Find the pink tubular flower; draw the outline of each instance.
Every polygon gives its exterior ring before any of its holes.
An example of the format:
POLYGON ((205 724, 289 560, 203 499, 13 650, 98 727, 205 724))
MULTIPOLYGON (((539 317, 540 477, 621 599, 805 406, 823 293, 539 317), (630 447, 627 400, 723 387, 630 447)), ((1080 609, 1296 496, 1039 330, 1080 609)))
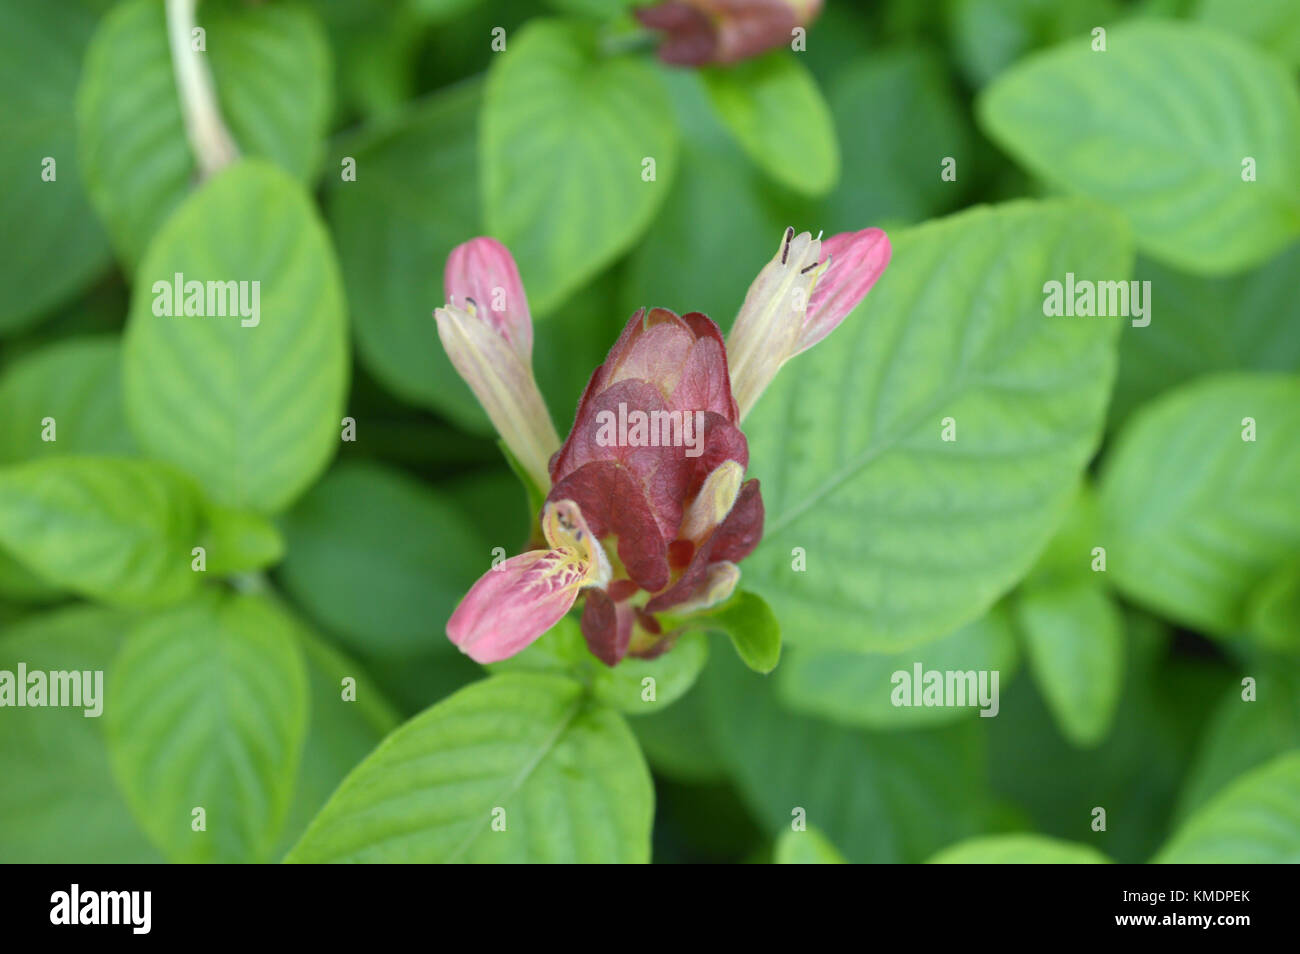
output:
POLYGON ((785 362, 825 338, 863 299, 887 267, 892 250, 885 232, 872 228, 853 233, 841 233, 822 242, 806 232, 798 234, 788 228, 774 257, 760 272, 752 284, 730 332, 727 343, 734 389, 742 418, 746 415, 785 362))
MULTIPOLYGON (((538 486, 549 489, 539 522, 548 547, 519 555, 486 572, 457 607, 446 629, 451 640, 477 662, 494 662, 518 653, 543 634, 583 598, 581 629, 593 654, 612 667, 629 654, 650 659, 672 647, 680 631, 664 624, 710 608, 730 598, 741 575, 737 565, 759 544, 765 513, 757 479, 745 479, 749 448, 738 422, 784 361, 827 336, 862 299, 889 262, 889 240, 876 228, 820 241, 791 229, 747 293, 728 346, 714 323, 702 313, 677 314, 662 308, 638 310, 586 385, 568 438, 550 458, 538 486)), ((483 388, 498 410, 528 403, 512 391, 523 368, 532 384, 521 320, 527 325, 526 302, 508 251, 487 239, 454 251, 447 281, 449 296, 460 296, 470 311, 451 305, 438 311, 440 334, 445 322, 465 339, 463 361, 481 376, 515 382, 483 388), (507 291, 499 309, 481 309, 492 281, 507 291)))
POLYGON ((791 42, 793 29, 809 25, 820 12, 823 0, 669 0, 650 7, 638 8, 633 12, 644 26, 665 32, 666 38, 659 50, 659 57, 666 63, 691 66, 734 63, 791 42))
POLYGON ((511 254, 500 242, 482 236, 456 247, 448 258, 444 276, 444 288, 447 304, 435 310, 439 336, 453 365, 477 397, 511 454, 540 490, 548 488, 547 461, 560 442, 534 378, 531 365, 532 335, 531 318, 521 279, 511 254))

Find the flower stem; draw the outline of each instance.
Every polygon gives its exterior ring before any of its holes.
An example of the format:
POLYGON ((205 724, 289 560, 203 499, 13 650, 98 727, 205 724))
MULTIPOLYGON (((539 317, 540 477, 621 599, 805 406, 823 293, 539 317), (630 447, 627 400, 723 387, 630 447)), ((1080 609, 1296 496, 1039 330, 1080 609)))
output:
POLYGON ((210 71, 200 52, 194 49, 192 40, 196 26, 195 10, 198 0, 166 0, 166 19, 173 69, 187 136, 199 170, 200 180, 205 180, 239 157, 239 151, 220 114, 210 71))

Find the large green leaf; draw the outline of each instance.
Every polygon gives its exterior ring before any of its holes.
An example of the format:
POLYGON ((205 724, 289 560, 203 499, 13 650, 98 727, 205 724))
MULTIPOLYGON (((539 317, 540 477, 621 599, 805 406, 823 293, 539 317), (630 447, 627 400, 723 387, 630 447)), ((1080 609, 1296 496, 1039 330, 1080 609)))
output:
POLYGON ((263 160, 242 160, 219 174, 186 201, 159 231, 138 271, 125 345, 126 408, 133 428, 144 449, 191 472, 216 503, 271 513, 288 505, 319 475, 338 447, 349 367, 342 286, 329 237, 304 189, 288 175, 263 160), (179 272, 186 282, 237 282, 260 283, 260 315, 256 318, 156 314, 162 285, 171 285, 179 272))
POLYGON ((749 672, 729 653, 717 653, 702 682, 708 693, 709 717, 706 724, 736 783, 764 830, 784 830, 800 819, 826 833, 852 862, 919 862, 947 843, 979 832, 987 816, 984 752, 974 722, 928 730, 874 733, 854 731, 791 713, 778 705, 769 680, 749 672))
POLYGON ((266 597, 211 594, 143 620, 132 630, 119 654, 109 686, 105 723, 115 775, 141 826, 170 860, 231 862, 268 861, 287 814, 307 728, 309 700, 307 679, 294 621, 266 597), (196 807, 204 810, 206 830, 197 830, 196 807))
MULTIPOLYGON (((7 863, 66 864, 154 862, 162 860, 133 819, 113 779, 102 730, 103 717, 87 718, 82 708, 4 708, 0 717, 0 759, 5 779, 0 788, 0 857, 7 863)), ((20 662, 33 671, 100 672, 108 685, 115 672, 114 656, 130 625, 130 617, 122 612, 83 605, 36 615, 11 626, 0 626, 0 669, 15 673, 20 662)), ((100 699, 111 707, 113 695, 100 699)))
POLYGON ((28 0, 0 0, 0 87, 11 92, 0 100, 0 177, 6 187, 0 193, 0 228, 10 239, 0 260, 0 333, 24 327, 30 320, 76 293, 109 263, 108 240, 96 223, 84 192, 74 145, 73 100, 82 57, 94 25, 94 14, 76 3, 61 4, 57 17, 28 0), (53 181, 45 181, 47 158, 54 160, 53 181))
POLYGON ((567 616, 522 653, 490 666, 494 672, 541 672, 568 676, 588 686, 594 697, 627 715, 638 716, 652 715, 673 703, 690 690, 708 660, 708 642, 702 633, 690 633, 682 636, 670 651, 652 660, 627 657, 614 667, 604 664, 590 652, 576 617, 567 616))
POLYGON ((893 263, 867 299, 826 342, 786 365, 747 423, 752 473, 762 479, 767 516, 763 542, 743 566, 750 586, 773 604, 790 644, 891 652, 950 632, 981 614, 1026 571, 1052 531, 1097 440, 1115 363, 1116 318, 1045 318, 1043 285, 1071 273, 1101 280, 1124 280, 1132 264, 1122 223, 1091 204, 1078 202, 1019 203, 973 210, 894 235, 893 263), (954 419, 956 441, 943 441, 944 420, 954 419))
POLYGON ((647 760, 658 774, 677 781, 695 785, 723 781, 727 775, 722 757, 709 732, 703 730, 708 716, 706 691, 699 681, 673 705, 641 718, 635 719, 631 724, 647 760))
POLYGON ((482 232, 477 193, 476 132, 481 83, 471 82, 440 93, 381 132, 339 145, 333 160, 336 167, 347 157, 356 161, 356 181, 331 178, 325 201, 336 239, 360 358, 372 374, 404 400, 440 411, 461 426, 489 434, 492 428, 471 392, 450 364, 440 343, 431 311, 443 303, 443 267, 450 249, 482 232))
POLYGON ((136 445, 128 430, 123 405, 120 367, 121 349, 117 338, 76 338, 59 341, 33 352, 6 368, 0 379, 0 450, 0 464, 47 456, 77 454, 131 454, 136 445), (55 441, 43 440, 46 417, 55 419, 55 441))
POLYGON ((595 29, 587 24, 537 19, 509 38, 507 51, 495 58, 485 89, 480 143, 483 197, 488 231, 510 247, 518 262, 534 310, 546 313, 631 246, 650 223, 669 192, 677 161, 677 132, 668 98, 654 67, 638 56, 610 56, 600 50, 595 29), (642 178, 645 159, 655 160, 655 178, 642 178))
POLYGON ((154 461, 88 457, 53 457, 0 469, 0 546, 45 580, 108 603, 126 606, 157 606, 182 599, 194 589, 200 576, 191 569, 192 548, 201 544, 201 503, 192 482, 173 468, 154 461))
MULTIPOLYGON (((89 191, 121 257, 133 265, 141 259, 152 236, 188 192, 196 170, 176 89, 163 4, 152 0, 132 0, 116 7, 100 23, 87 54, 77 98, 78 147, 89 191)), ((205 31, 205 63, 211 70, 222 117, 242 153, 268 158, 300 179, 311 180, 319 166, 330 105, 331 66, 323 31, 309 9, 292 4, 254 5, 205 2, 199 9, 199 22, 205 31)))
POLYGON ((1139 257, 1136 278, 1151 282, 1151 298, 1157 303, 1151 324, 1143 328, 1126 325, 1121 335, 1119 368, 1110 415, 1112 424, 1123 419, 1142 404, 1169 389, 1203 374, 1221 371, 1300 371, 1300 296, 1295 295, 1295 275, 1300 272, 1300 243, 1296 243, 1260 269, 1227 278, 1201 278, 1188 275, 1139 257))
POLYGON ((976 110, 984 129, 1005 149, 1051 184, 1113 203, 1130 218, 1141 250, 1172 265, 1207 274, 1226 274, 1263 262, 1300 233, 1300 96, 1291 77, 1279 63, 1235 38, 1195 24, 1140 20, 1110 29, 1105 52, 1092 51, 1090 37, 1074 40, 1018 63, 985 91, 976 110), (1254 159, 1257 181, 1243 181, 1243 160, 1254 159))
POLYGON ((1101 586, 1086 580, 1064 584, 1027 587, 1015 600, 1016 618, 1026 643, 1028 661, 1048 705, 1066 738, 1078 746, 1091 746, 1102 740, 1110 730, 1122 686, 1124 661, 1123 621, 1119 610, 1101 586))
POLYGON ((917 662, 927 671, 995 671, 999 673, 999 693, 1008 684, 1017 662, 1017 651, 1012 627, 1006 610, 997 605, 985 615, 939 639, 920 646, 889 653, 860 653, 845 651, 793 650, 774 676, 778 695, 789 708, 851 727, 893 729, 934 725, 976 717, 979 708, 973 703, 967 707, 893 706, 893 674, 901 670, 911 675, 917 662))
POLYGON ((1300 864, 1300 751, 1291 751, 1244 775, 1193 815, 1173 836, 1153 860, 1158 863, 1267 864, 1300 864))
POLYGON ((1250 595, 1246 613, 1247 629, 1261 645, 1277 651, 1295 653, 1300 651, 1300 560, 1295 560, 1280 567, 1264 579, 1250 595))
POLYGON ((702 75, 716 111, 754 162, 772 178, 795 191, 815 196, 823 194, 834 186, 839 176, 839 148, 831 113, 813 77, 796 57, 785 51, 778 51, 728 67, 708 69, 702 75))
MULTIPOLYGON (((283 523, 289 554, 279 573, 287 590, 321 624, 353 648, 377 655, 410 655, 433 650, 456 652, 445 633, 446 621, 471 585, 492 563, 491 543, 481 538, 462 513, 434 491, 393 470, 371 463, 346 463, 335 469, 285 516, 283 523)), ((495 544, 512 553, 516 540, 503 538, 495 544)))
POLYGON ((970 839, 946 848, 930 859, 930 863, 951 864, 1090 864, 1107 863, 1110 859, 1092 847, 1033 834, 1007 834, 970 839))
POLYGON ((1200 0, 1197 12, 1198 19, 1216 28, 1237 34, 1274 53, 1291 67, 1300 66, 1300 8, 1291 0, 1252 0, 1248 3, 1242 3, 1238 0, 1200 0))
POLYGON ((591 700, 582 685, 561 676, 505 673, 471 685, 400 727, 344 781, 286 860, 296 862, 358 861, 393 862, 648 862, 653 799, 650 778, 630 731, 617 713, 591 700))
POLYGON ((1174 619, 1219 635, 1230 635, 1244 624, 1246 601, 1258 582, 1300 548, 1300 501, 1295 490, 1300 481, 1300 376, 1232 374, 1200 379, 1149 404, 1130 418, 1108 457, 1100 488, 1110 577, 1127 596, 1174 619), (1243 419, 1254 419, 1256 441, 1243 440, 1243 419))

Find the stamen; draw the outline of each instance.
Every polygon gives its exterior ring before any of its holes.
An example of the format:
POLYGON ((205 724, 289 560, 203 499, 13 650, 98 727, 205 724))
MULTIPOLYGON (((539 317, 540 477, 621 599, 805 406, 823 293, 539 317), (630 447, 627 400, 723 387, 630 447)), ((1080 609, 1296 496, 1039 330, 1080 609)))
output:
POLYGON ((793 227, 787 227, 782 249, 781 264, 784 265, 787 263, 790 243, 794 235, 794 231, 793 227))

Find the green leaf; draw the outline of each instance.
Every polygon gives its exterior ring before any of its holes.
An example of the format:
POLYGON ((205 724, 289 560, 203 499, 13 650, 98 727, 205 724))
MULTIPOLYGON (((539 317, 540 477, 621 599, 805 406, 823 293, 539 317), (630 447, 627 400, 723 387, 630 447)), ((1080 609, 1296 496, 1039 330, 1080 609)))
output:
POLYGON ((1246 626, 1262 646, 1278 651, 1295 653, 1300 651, 1300 561, 1294 561, 1280 567, 1265 579, 1250 596, 1246 612, 1246 626))
POLYGON ((764 674, 770 673, 776 667, 781 655, 781 631, 779 622, 765 601, 752 592, 740 591, 718 607, 686 617, 675 618, 669 617, 665 621, 669 627, 681 626, 687 629, 697 629, 721 632, 728 636, 739 657, 753 671, 764 674))
POLYGON ((630 731, 617 713, 590 700, 580 684, 558 676, 509 674, 491 677, 463 689, 399 728, 343 782, 286 860, 292 862, 366 861, 373 862, 648 862, 653 796, 650 778, 630 731))
POLYGON ((1300 748, 1300 666, 1293 661, 1265 663, 1258 661, 1248 665, 1243 669, 1253 681, 1253 694, 1247 699, 1243 679, 1228 689, 1217 706, 1203 735, 1196 758, 1188 774, 1178 803, 1176 818, 1181 819, 1201 807, 1238 777, 1280 755, 1300 748))
MULTIPOLYGON (((196 176, 196 164, 187 139, 168 46, 164 6, 154 0, 132 0, 115 7, 100 23, 87 53, 77 97, 78 148, 89 192, 121 258, 131 265, 141 260, 152 236, 184 198, 196 176)), ((242 154, 265 157, 304 182, 310 182, 319 166, 330 108, 331 65, 323 30, 309 9, 291 4, 255 5, 205 2, 199 9, 199 24, 205 31, 205 63, 210 68, 222 117, 242 154)))
POLYGON ((947 848, 930 859, 928 863, 943 864, 1103 864, 1111 861, 1104 854, 1089 846, 1034 834, 1003 834, 969 839, 947 848))
POLYGON ((709 718, 705 723, 735 782, 760 825, 769 831, 785 829, 804 812, 806 825, 820 827, 851 862, 919 862, 944 845, 980 831, 987 816, 983 749, 975 722, 920 731, 872 733, 848 730, 789 712, 778 705, 770 681, 752 675, 728 654, 718 654, 702 680, 708 694, 709 718))
POLYGON ((1290 0, 1255 0, 1245 4, 1232 0, 1201 0, 1197 13, 1198 19, 1214 28, 1236 34, 1250 41, 1262 49, 1270 51, 1291 67, 1300 66, 1300 9, 1290 0))
POLYGON ((207 571, 225 575, 261 570, 280 561, 285 551, 285 542, 277 527, 265 517, 256 513, 214 506, 208 506, 205 515, 209 527, 204 546, 207 554, 207 571))
POLYGON ((1221 371, 1300 371, 1300 300, 1295 293, 1295 276, 1300 270, 1300 242, 1257 270, 1226 278, 1197 278, 1139 258, 1136 278, 1151 282, 1152 296, 1159 302, 1153 322, 1144 328, 1126 325, 1121 335, 1119 369, 1110 417, 1113 426, 1145 402, 1200 375, 1221 371))
MULTIPOLYGON (((345 463, 333 470, 282 519, 288 554, 279 574, 286 589, 322 625, 355 650, 390 656, 437 650, 443 655, 456 653, 445 633, 446 621, 469 588, 491 565, 493 543, 483 540, 459 509, 429 488, 389 468, 373 463, 345 463)), ((502 540, 495 543, 510 552, 517 540, 502 540)))
POLYGON ((691 785, 699 785, 722 781, 727 777, 724 762, 709 733, 703 730, 709 715, 706 704, 706 693, 699 681, 672 706, 661 707, 651 714, 634 720, 631 724, 646 758, 657 773, 671 779, 691 785))
POLYGON ((766 509, 765 539, 743 566, 750 587, 764 594, 798 646, 893 652, 943 635, 981 615, 1026 572, 1056 525, 1097 442, 1115 363, 1115 320, 1045 318, 1042 285, 1072 272, 1105 281, 1126 279, 1132 263, 1121 223, 1089 203, 1019 202, 962 213, 894 235, 893 263, 861 307, 823 344, 786 365, 747 423, 752 473, 761 478, 766 509), (947 419, 953 419, 956 441, 942 440, 947 419))
POLYGON ((1110 730, 1120 695, 1124 668, 1123 620, 1118 609, 1102 587, 1086 581, 1067 584, 1028 587, 1015 599, 1016 618, 1025 640, 1030 668, 1064 736, 1078 747, 1090 747, 1101 741, 1110 730))
POLYGON ((627 715, 640 716, 654 714, 676 701, 692 687, 708 660, 708 643, 702 634, 693 633, 682 636, 672 649, 652 661, 628 656, 613 668, 596 658, 589 650, 577 619, 569 615, 522 653, 488 667, 493 672, 538 672, 567 676, 587 686, 595 698, 627 715))
POLYGON ((76 294, 107 266, 110 258, 107 238, 96 222, 84 191, 74 145, 73 101, 83 54, 94 25, 94 14, 76 4, 61 5, 58 17, 28 0, 0 0, 0 88, 16 92, 0 100, 0 180, 6 184, 0 195, 0 229, 11 238, 0 261, 0 334, 26 327, 38 316, 76 294), (47 169, 55 178, 46 182, 47 169))
POLYGON ((778 51, 728 67, 707 69, 701 73, 716 111, 752 160, 777 182, 801 193, 818 197, 831 189, 839 178, 839 147, 831 114, 812 75, 789 51, 778 51))
POLYGON ((681 164, 663 209, 625 263, 619 311, 625 318, 641 307, 664 306, 680 313, 699 311, 710 315, 724 330, 738 312, 750 283, 777 251, 786 228, 808 214, 805 203, 795 201, 783 190, 776 189, 745 157, 713 113, 699 77, 690 71, 674 71, 664 75, 683 129, 681 164), (715 254, 720 247, 728 250, 726 255, 715 254))
POLYGON ((1142 251, 1169 264, 1202 274, 1226 274, 1264 262, 1300 233, 1300 96, 1285 68, 1237 39, 1194 24, 1162 21, 1134 21, 1109 30, 1106 52, 1093 51, 1091 37, 1072 41, 1018 63, 984 92, 976 107, 984 131, 1022 163, 1051 184, 1112 203, 1129 218, 1142 251), (1243 181, 1245 158, 1255 161, 1257 181, 1243 181))
POLYGON ((1199 863, 1228 864, 1300 864, 1300 751, 1291 751, 1244 775, 1192 816, 1173 836, 1152 861, 1156 863, 1192 864, 1199 863))
MULTIPOLYGON (((0 717, 0 765, 4 765, 4 784, 0 786, 0 855, 7 863, 70 864, 158 862, 162 859, 136 824, 113 779, 99 717, 86 718, 84 708, 4 708, 0 717)), ((130 625, 130 616, 119 611, 82 605, 35 615, 16 624, 0 626, 0 669, 14 674, 23 662, 29 671, 103 672, 103 684, 110 683, 115 673, 114 656, 130 625)), ((113 696, 108 695, 100 698, 111 708, 113 696)))
POLYGON ((191 568, 191 549, 197 545, 201 526, 200 503, 192 481, 170 467, 153 461, 86 457, 57 457, 0 468, 0 545, 45 580, 108 603, 125 606, 157 606, 181 600, 193 591, 199 577, 191 568))
POLYGON ((974 134, 964 106, 958 99, 944 59, 926 49, 890 50, 857 60, 829 85, 827 95, 840 138, 842 169, 839 184, 819 210, 820 217, 811 230, 825 229, 827 235, 895 222, 918 222, 960 206, 977 174, 972 162, 974 134), (942 179, 945 157, 956 159, 955 181, 942 179))
POLYGON ((297 841, 307 825, 350 771, 378 745, 382 738, 398 726, 400 719, 378 688, 356 662, 340 653, 304 626, 298 626, 298 640, 307 668, 310 697, 310 718, 298 776, 293 789, 293 800, 273 857, 282 857, 297 841), (355 682, 355 702, 344 695, 347 678, 355 682))
POLYGON ((1000 687, 1006 686, 1017 662, 1016 644, 1007 612, 998 605, 983 616, 934 642, 892 653, 865 653, 796 649, 789 654, 776 676, 776 692, 784 704, 796 711, 850 727, 893 729, 935 725, 977 717, 978 707, 897 707, 892 704, 893 674, 901 670, 910 674, 918 661, 926 671, 998 671, 1000 687))
POLYGON ((1263 578, 1300 548, 1300 504, 1295 491, 1300 478, 1300 376, 1232 374, 1200 379, 1149 404, 1129 419, 1106 460, 1100 487, 1108 555, 1108 573, 1124 595, 1171 618, 1216 635, 1230 636, 1244 624, 1247 597, 1263 578), (1256 441, 1243 440, 1246 417, 1255 420, 1256 441))
POLYGON ((488 435, 494 430, 469 389, 452 366, 441 345, 431 311, 444 302, 443 267, 451 248, 483 232, 477 194, 476 133, 481 83, 470 82, 438 94, 385 131, 340 148, 335 164, 349 157, 356 161, 356 181, 332 180, 324 198, 343 273, 359 358, 383 385, 406 401, 441 412, 461 427, 488 435))
POLYGON ((308 720, 308 685, 294 621, 266 597, 209 594, 193 602, 144 619, 134 628, 119 653, 108 691, 105 725, 115 775, 140 825, 171 861, 245 862, 269 860, 292 796, 308 720), (195 830, 195 808, 203 808, 207 830, 195 830))
POLYGON ((0 418, 0 464, 56 455, 87 454, 129 455, 135 451, 135 443, 128 430, 123 408, 120 366, 121 349, 117 338, 68 338, 33 351, 7 367, 0 379, 0 406, 6 410, 0 418), (43 440, 46 417, 54 419, 54 441, 43 440))
POLYGON ((776 843, 774 851, 774 862, 780 864, 842 864, 847 862, 831 842, 816 828, 810 827, 802 831, 789 830, 784 832, 776 843))
POLYGON ((662 204, 673 179, 677 158, 677 132, 668 99, 654 67, 640 57, 602 55, 593 26, 535 18, 509 39, 507 51, 494 59, 485 88, 480 142, 483 198, 488 232, 509 246, 518 262, 533 310, 546 313, 629 248, 645 230, 662 204), (643 179, 644 159, 654 159, 655 178, 643 179))
POLYGON ((338 446, 348 375, 348 357, 342 287, 329 237, 304 189, 286 174, 262 160, 242 160, 219 174, 185 202, 159 231, 138 271, 125 341, 126 407, 131 425, 144 449, 191 472, 215 502, 231 507, 274 513, 291 503, 325 468, 338 446), (155 314, 173 296, 163 291, 179 272, 187 282, 247 282, 248 295, 259 288, 260 309, 241 307, 240 314, 261 311, 256 317, 155 314))

